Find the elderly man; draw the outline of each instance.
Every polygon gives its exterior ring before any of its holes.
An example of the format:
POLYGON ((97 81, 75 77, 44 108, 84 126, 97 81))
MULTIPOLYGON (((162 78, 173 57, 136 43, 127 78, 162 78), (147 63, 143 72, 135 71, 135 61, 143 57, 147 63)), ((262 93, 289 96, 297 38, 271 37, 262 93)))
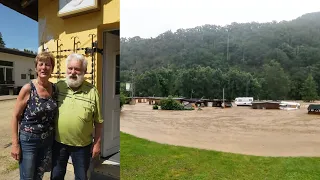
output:
POLYGON ((71 156, 74 168, 75 178, 81 180, 87 180, 87 173, 90 163, 90 159, 99 155, 100 151, 100 143, 102 126, 102 122, 98 91, 93 85, 83 80, 86 72, 87 62, 82 55, 74 53, 68 56, 66 60, 67 71, 66 80, 60 81, 56 84, 59 92, 58 97, 58 102, 59 112, 55 124, 56 129, 55 132, 55 141, 53 147, 52 169, 51 176, 51 180, 63 180, 66 172, 66 168, 69 157, 71 156), (92 136, 94 127, 95 129, 94 142, 92 136))

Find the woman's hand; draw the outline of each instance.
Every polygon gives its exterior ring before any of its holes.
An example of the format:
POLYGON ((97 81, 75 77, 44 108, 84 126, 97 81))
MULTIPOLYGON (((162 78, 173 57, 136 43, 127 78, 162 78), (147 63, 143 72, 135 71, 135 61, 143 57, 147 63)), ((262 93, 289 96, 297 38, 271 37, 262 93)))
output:
POLYGON ((11 155, 14 159, 18 161, 20 158, 21 152, 20 145, 19 144, 15 144, 15 146, 13 143, 12 148, 11 155))
POLYGON ((30 94, 31 87, 30 84, 25 84, 27 85, 24 85, 22 89, 21 89, 17 98, 15 106, 11 123, 12 135, 12 148, 11 155, 15 160, 19 160, 21 156, 21 151, 19 143, 18 131, 19 127, 19 123, 21 119, 21 116, 24 110, 27 105, 27 102, 29 98, 30 94))

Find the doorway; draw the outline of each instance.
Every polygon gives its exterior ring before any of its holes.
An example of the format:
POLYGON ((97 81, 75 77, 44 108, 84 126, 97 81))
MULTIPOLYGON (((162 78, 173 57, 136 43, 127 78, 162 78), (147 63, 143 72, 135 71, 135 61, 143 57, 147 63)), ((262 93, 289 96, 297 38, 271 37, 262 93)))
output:
POLYGON ((120 151, 120 94, 120 41, 119 30, 115 30, 113 31, 105 31, 103 34, 103 49, 102 86, 102 115, 104 120, 102 136, 102 140, 101 157, 107 157, 116 153, 120 151))

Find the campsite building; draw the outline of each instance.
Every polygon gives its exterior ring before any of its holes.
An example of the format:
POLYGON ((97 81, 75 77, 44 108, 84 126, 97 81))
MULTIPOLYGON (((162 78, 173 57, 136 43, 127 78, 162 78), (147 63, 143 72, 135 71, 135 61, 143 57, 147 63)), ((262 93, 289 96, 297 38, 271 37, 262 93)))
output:
POLYGON ((12 49, 0 47, 0 95, 17 95, 20 90, 24 84, 28 83, 31 79, 34 79, 35 75, 35 69, 34 60, 36 56, 36 55, 30 53, 12 49))
POLYGON ((256 101, 252 102, 252 108, 255 109, 279 109, 280 107, 281 102, 275 101, 256 101))
MULTIPOLYGON (((56 57, 56 68, 52 75, 52 83, 65 78, 66 70, 65 60, 67 56, 73 52, 82 54, 88 59, 87 73, 85 76, 86 80, 96 86, 99 92, 102 106, 102 115, 104 120, 101 147, 101 156, 104 161, 103 166, 109 168, 116 169, 112 175, 118 179, 120 178, 120 110, 120 14, 120 0, 85 0, 81 1, 51 0, 0 0, 0 3, 38 22, 39 31, 38 32, 38 52, 43 51, 51 52, 56 57), (112 167, 109 165, 112 160, 112 167)), ((100 169, 99 173, 105 173, 100 169)))

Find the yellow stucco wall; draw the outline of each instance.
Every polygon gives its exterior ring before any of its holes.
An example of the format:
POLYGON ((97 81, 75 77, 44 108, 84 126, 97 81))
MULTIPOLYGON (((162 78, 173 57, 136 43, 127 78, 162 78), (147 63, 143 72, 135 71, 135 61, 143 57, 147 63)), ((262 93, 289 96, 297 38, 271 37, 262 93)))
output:
MULTIPOLYGON (((82 48, 91 47, 91 40, 90 34, 95 34, 94 41, 98 41, 98 47, 102 49, 102 32, 109 29, 120 29, 120 0, 101 0, 100 9, 99 11, 76 16, 70 18, 64 19, 57 16, 59 0, 40 0, 38 5, 39 7, 38 19, 39 27, 39 47, 38 51, 40 52, 42 48, 41 44, 44 43, 44 47, 50 51, 57 51, 57 39, 59 39, 60 50, 73 49, 73 41, 72 37, 76 36, 76 42, 79 42, 77 47, 82 48)), ((95 65, 96 73, 95 82, 101 82, 102 75, 102 68, 101 64, 102 60, 102 55, 96 53, 95 60, 96 58, 95 65)), ((65 73, 65 58, 73 51, 68 51, 58 54, 63 58, 57 58, 57 61, 60 61, 60 71, 65 73)), ((91 57, 86 55, 88 62, 88 72, 91 72, 91 57)), ((56 82, 57 78, 57 74, 52 74, 52 81, 56 82)), ((99 90, 101 90, 101 83, 97 83, 96 85, 99 90)), ((91 81, 91 75, 85 75, 88 77, 88 81, 91 81)), ((83 54, 84 54, 84 49, 77 52, 83 54)), ((57 66, 54 73, 59 69, 57 66)), ((52 52, 56 57, 57 53, 52 52)), ((60 79, 65 76, 60 75, 60 79)))

